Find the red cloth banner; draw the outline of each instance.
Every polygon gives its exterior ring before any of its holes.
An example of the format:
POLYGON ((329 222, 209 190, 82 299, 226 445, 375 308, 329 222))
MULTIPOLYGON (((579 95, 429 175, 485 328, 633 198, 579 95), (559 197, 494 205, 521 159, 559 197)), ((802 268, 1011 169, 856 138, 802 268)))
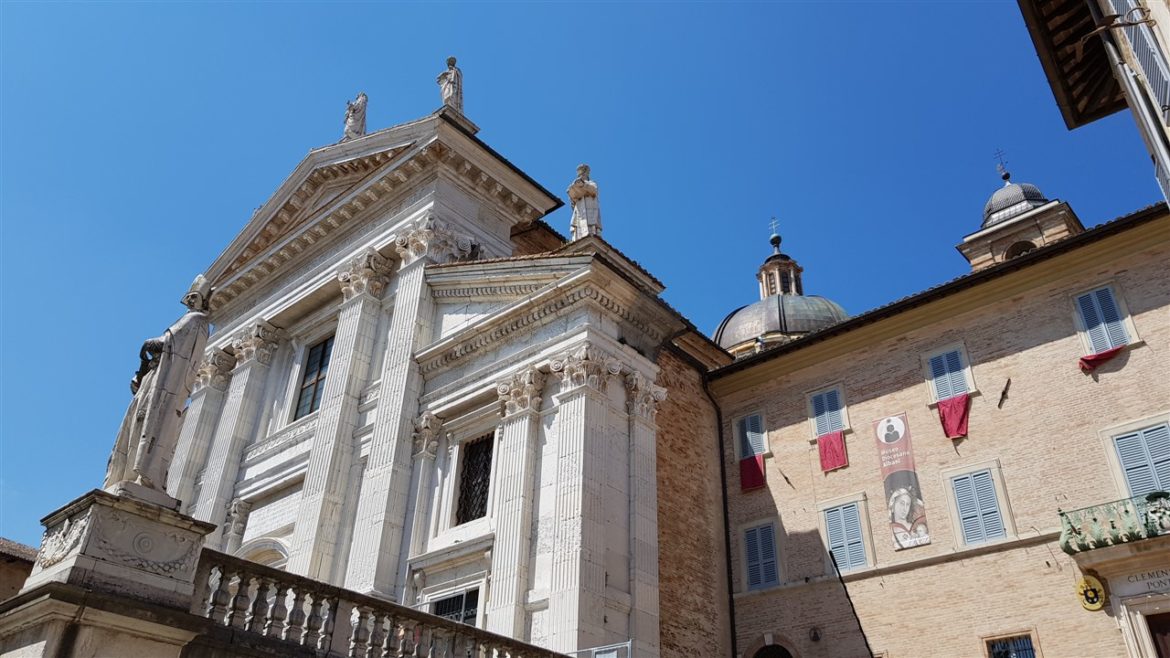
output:
POLYGON ((740 469, 741 491, 747 491, 763 487, 766 483, 763 454, 740 459, 740 469))
POLYGON ((818 437, 817 441, 821 467, 823 472, 827 472, 848 466, 848 461, 844 439, 844 432, 836 431, 818 437))
POLYGON ((1086 374, 1090 373, 1119 354, 1126 346, 1122 345, 1096 354, 1085 356, 1079 359, 1079 368, 1086 374))
POLYGON ((937 407, 942 427, 947 438, 954 439, 966 437, 968 433, 968 425, 970 402, 970 394, 964 393, 938 402, 937 407))

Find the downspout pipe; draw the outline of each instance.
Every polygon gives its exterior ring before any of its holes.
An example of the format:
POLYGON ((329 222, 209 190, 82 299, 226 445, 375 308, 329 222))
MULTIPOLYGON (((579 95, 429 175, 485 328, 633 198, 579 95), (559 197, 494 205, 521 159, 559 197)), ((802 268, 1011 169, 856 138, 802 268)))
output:
POLYGON ((730 521, 728 495, 727 468, 724 447, 724 425, 722 412, 720 406, 713 395, 709 387, 709 373, 705 369, 702 373, 702 383, 703 391, 710 401, 715 412, 717 427, 717 442, 716 447, 718 452, 720 471, 720 488, 724 529, 724 544, 726 560, 727 603, 731 636, 731 657, 735 658, 738 654, 734 597, 734 585, 730 536, 730 521))

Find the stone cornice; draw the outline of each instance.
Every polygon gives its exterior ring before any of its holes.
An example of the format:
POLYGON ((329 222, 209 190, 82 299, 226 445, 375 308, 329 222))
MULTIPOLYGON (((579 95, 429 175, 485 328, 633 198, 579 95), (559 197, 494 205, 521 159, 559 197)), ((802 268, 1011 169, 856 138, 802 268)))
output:
POLYGON ((416 356, 422 372, 427 378, 453 366, 467 356, 489 348, 580 303, 591 303, 616 316, 627 326, 642 334, 647 342, 656 346, 662 342, 679 321, 664 308, 633 291, 625 290, 621 279, 605 275, 595 267, 589 267, 514 303, 494 314, 467 326, 418 352, 416 356))

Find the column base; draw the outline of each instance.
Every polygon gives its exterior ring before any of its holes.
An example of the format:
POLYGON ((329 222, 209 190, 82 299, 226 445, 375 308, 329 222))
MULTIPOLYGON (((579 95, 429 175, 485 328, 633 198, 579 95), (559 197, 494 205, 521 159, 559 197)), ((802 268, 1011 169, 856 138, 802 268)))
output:
POLYGON ((215 526, 178 513, 172 508, 94 489, 44 518, 41 522, 46 528, 33 570, 22 590, 22 594, 47 583, 57 582, 80 586, 94 591, 124 596, 185 611, 191 606, 194 576, 204 538, 215 526))

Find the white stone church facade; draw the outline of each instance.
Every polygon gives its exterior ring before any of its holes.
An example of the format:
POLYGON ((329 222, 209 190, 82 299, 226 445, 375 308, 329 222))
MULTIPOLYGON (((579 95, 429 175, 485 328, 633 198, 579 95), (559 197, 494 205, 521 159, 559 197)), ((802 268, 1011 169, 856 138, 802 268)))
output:
MULTIPOLYGON (((658 297, 663 285, 594 233, 568 242, 540 220, 562 202, 474 136, 478 128, 449 104, 428 117, 311 151, 210 267, 213 330, 170 471, 168 492, 183 502, 182 512, 217 525, 205 546, 345 588, 410 605, 562 652, 628 642, 639 657, 660 656, 658 408, 668 393, 658 380, 657 354, 668 343, 705 368, 728 359, 658 297)), ((720 552, 718 527, 705 554, 720 552)), ((726 623, 710 629, 711 636, 726 636, 726 623)), ((706 506, 715 508, 719 490, 712 488, 706 506)))

